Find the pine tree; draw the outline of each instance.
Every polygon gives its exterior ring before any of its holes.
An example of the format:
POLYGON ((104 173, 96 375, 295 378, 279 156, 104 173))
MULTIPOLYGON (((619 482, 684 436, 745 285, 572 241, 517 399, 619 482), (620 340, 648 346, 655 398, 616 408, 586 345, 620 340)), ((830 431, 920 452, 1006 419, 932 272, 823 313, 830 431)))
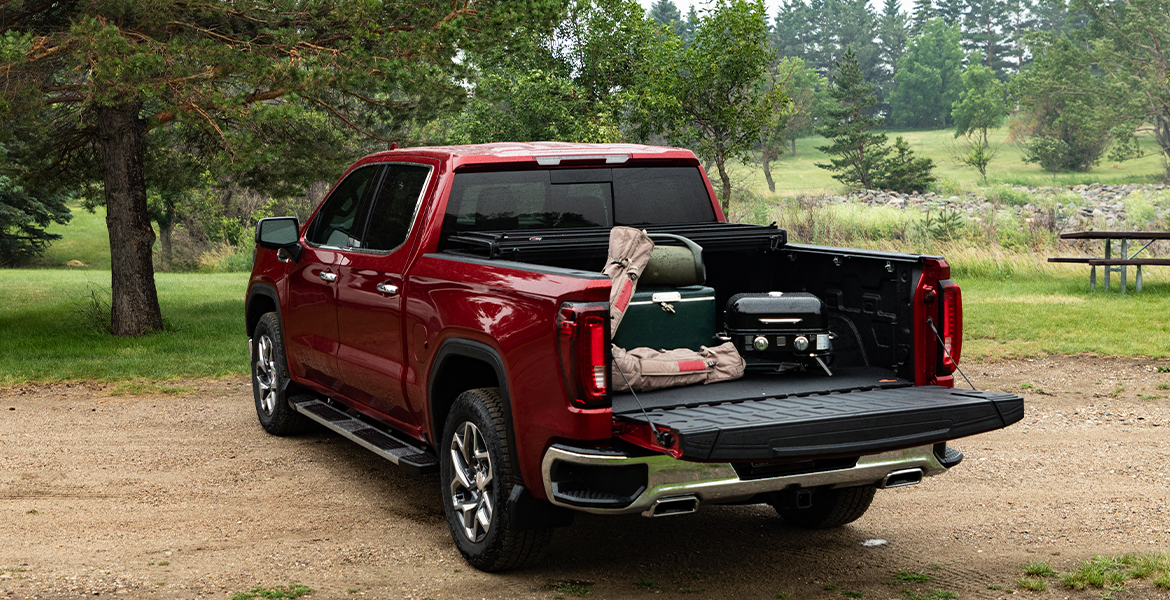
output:
POLYGON ((898 62, 906 52, 908 40, 908 21, 906 15, 901 12, 898 0, 886 0, 878 29, 878 36, 880 40, 880 60, 884 75, 876 83, 884 92, 883 97, 888 98, 894 90, 894 79, 898 62))
POLYGON ((661 25, 670 27, 673 32, 681 38, 684 36, 686 23, 684 23, 681 12, 672 0, 656 0, 648 12, 648 17, 652 20, 661 25))
MULTIPOLYGON (((41 198, 33 197, 8 177, 0 175, 0 267, 8 268, 19 265, 30 259, 40 255, 50 243, 63 237, 57 234, 48 233, 45 228, 54 223, 65 224, 73 217, 62 196, 54 194, 41 198)), ((0 159, 5 158, 0 147, 0 159)))
POLYGON ((1034 11, 1036 5, 1035 0, 1006 0, 1003 32, 1005 36, 1003 42, 1005 46, 1004 71, 1010 73, 1019 73, 1031 61, 1031 56, 1024 42, 1024 37, 1026 33, 1034 31, 1038 28, 1038 21, 1034 11))
POLYGON ((883 171, 876 183, 877 187, 902 192, 923 192, 928 185, 937 179, 932 173, 935 163, 929 158, 915 157, 908 143, 899 135, 895 141, 892 155, 885 162, 883 171))
POLYGON ((912 15, 910 19, 909 37, 913 38, 918 36, 927 22, 939 16, 931 0, 914 0, 912 15))
POLYGON ((936 16, 942 19, 948 25, 956 25, 961 23, 966 13, 969 9, 969 0, 938 0, 935 11, 936 16))
POLYGON ((883 174, 883 167, 890 150, 886 145, 887 137, 883 134, 872 132, 882 123, 879 119, 872 116, 871 112, 878 102, 871 85, 865 82, 856 54, 850 46, 836 65, 830 96, 836 104, 827 108, 824 120, 825 124, 817 130, 818 134, 830 140, 829 144, 816 148, 831 156, 829 164, 817 163, 818 167, 835 172, 832 178, 852 187, 872 188, 883 174))
POLYGON ((810 59, 810 52, 821 36, 811 7, 801 0, 786 0, 780 4, 775 16, 770 36, 778 58, 792 57, 802 59, 807 63, 810 59))
POLYGON ((1010 51, 1006 43, 1006 32, 1009 17, 1007 0, 967 0, 967 10, 962 19, 962 45, 964 50, 969 53, 978 51, 983 58, 984 64, 993 70, 997 75, 1005 76, 1008 63, 1004 61, 1010 51))

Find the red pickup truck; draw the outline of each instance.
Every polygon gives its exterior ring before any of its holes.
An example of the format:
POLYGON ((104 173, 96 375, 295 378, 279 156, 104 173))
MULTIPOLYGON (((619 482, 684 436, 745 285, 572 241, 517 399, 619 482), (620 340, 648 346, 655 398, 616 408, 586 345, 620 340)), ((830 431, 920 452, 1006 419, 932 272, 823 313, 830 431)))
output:
POLYGON ((503 570, 538 560, 555 527, 569 525, 575 511, 655 517, 692 512, 705 504, 769 503, 793 527, 836 527, 863 516, 877 489, 910 485, 954 467, 963 457, 947 441, 1005 427, 1023 418, 1023 400, 1015 395, 953 389, 962 336, 961 296, 942 257, 788 243, 783 228, 727 222, 697 158, 688 150, 625 144, 597 145, 548 142, 397 149, 364 157, 345 173, 305 224, 290 216, 260 220, 245 312, 259 423, 272 435, 291 435, 319 423, 408 470, 439 473, 446 514, 457 548, 479 570, 503 570), (611 282, 603 273, 610 229, 622 225, 663 234, 702 250, 703 283, 714 291, 713 320, 736 294, 801 292, 821 299, 833 343, 832 368, 752 370, 736 381, 635 393, 614 393, 608 305, 611 282))

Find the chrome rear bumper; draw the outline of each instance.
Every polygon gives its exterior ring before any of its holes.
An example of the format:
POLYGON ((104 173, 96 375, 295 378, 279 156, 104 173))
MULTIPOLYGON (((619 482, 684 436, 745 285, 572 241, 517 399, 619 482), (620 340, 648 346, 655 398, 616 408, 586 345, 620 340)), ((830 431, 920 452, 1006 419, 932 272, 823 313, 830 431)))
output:
POLYGON ((627 456, 612 452, 593 453, 588 450, 553 446, 546 452, 542 464, 542 477, 547 497, 555 505, 596 514, 642 514, 649 517, 664 514, 656 510, 659 505, 677 506, 685 503, 690 510, 683 511, 671 510, 668 514, 691 511, 703 503, 722 504, 746 501, 760 494, 779 491, 794 485, 803 488, 828 486, 845 487, 864 485, 882 485, 892 475, 920 469, 922 477, 937 475, 947 471, 935 455, 931 445, 861 456, 853 467, 765 478, 741 479, 730 463, 703 463, 679 460, 667 455, 627 456), (553 476, 554 466, 559 461, 569 465, 616 467, 645 466, 647 479, 645 486, 630 503, 620 507, 583 506, 555 493, 553 476))

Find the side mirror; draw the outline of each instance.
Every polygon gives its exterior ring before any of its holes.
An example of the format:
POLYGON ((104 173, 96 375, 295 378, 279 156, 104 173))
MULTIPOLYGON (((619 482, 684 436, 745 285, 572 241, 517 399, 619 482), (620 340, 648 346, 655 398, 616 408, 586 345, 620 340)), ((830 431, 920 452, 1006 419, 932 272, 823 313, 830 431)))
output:
POLYGON ((299 259, 302 249, 299 243, 299 220, 294 217, 275 217, 262 219, 257 224, 255 239, 258 246, 265 248, 278 250, 278 259, 286 262, 291 259, 295 262, 299 259))

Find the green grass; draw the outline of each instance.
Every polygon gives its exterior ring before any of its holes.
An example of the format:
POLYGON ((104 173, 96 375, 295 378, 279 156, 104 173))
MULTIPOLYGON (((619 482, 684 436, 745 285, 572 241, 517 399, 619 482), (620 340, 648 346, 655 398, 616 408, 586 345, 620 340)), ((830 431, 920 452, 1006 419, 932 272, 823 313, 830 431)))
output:
POLYGON ((916 572, 905 570, 897 571, 894 578, 896 582, 903 583, 922 583, 931 581, 933 577, 922 572, 916 572))
POLYGON ((53 224, 47 228, 47 232, 62 235, 63 239, 57 241, 48 247, 43 256, 34 261, 33 266, 46 267, 63 267, 70 261, 76 260, 84 263, 85 267, 71 267, 79 269, 109 270, 111 264, 108 232, 105 221, 105 207, 98 207, 93 214, 81 207, 79 203, 71 204, 72 220, 66 224, 53 224))
POLYGON ((1040 577, 1047 577, 1056 575, 1056 572, 1045 561, 1029 562, 1020 569, 1024 574, 1040 577))
POLYGON ((1073 570, 1056 573, 1045 562, 1029 563, 1020 569, 1031 576, 1017 579, 1016 584, 1022 588, 1034 591, 1044 591, 1048 589, 1047 578, 1056 578, 1063 587, 1075 590, 1083 590, 1093 588, 1100 590, 1107 590, 1103 597, 1109 596, 1110 592, 1123 590, 1130 580, 1148 580, 1156 587, 1164 589, 1170 588, 1170 553, 1156 553, 1152 554, 1129 554, 1119 557, 1095 556, 1091 559, 1083 561, 1073 570))
POLYGON ((1170 314, 1165 309, 1170 290, 1170 282, 1163 281, 1144 286, 1143 293, 1089 292, 1086 273, 1079 276, 1065 274, 1045 277, 1023 278, 1001 281, 977 278, 958 279, 963 297, 964 323, 963 356, 967 359, 1007 358, 1048 354, 1068 354, 1091 353, 1116 356, 1146 356, 1160 358, 1170 356, 1170 314))
POLYGON ((243 320, 243 301, 248 275, 243 273, 217 274, 156 274, 156 278, 166 331, 137 338, 116 338, 94 330, 89 315, 91 289, 108 298, 109 271, 18 269, 0 271, 0 331, 4 332, 5 343, 0 346, 0 387, 28 381, 100 380, 112 381, 133 380, 159 381, 187 377, 222 376, 244 374, 248 368, 243 320))
POLYGON ((314 589, 294 582, 287 586, 271 587, 257 587, 247 592, 240 592, 233 595, 231 600, 250 600, 254 598, 277 599, 294 599, 304 595, 313 593, 314 589))
MULTIPOLYGON (((831 173, 814 165, 828 162, 827 156, 814 148, 826 144, 825 138, 812 137, 798 140, 796 153, 786 153, 772 167, 778 194, 789 196, 841 193, 846 189, 831 177, 831 173)), ((936 165, 935 172, 940 192, 951 192, 985 185, 976 170, 962 165, 952 158, 949 148, 954 144, 953 130, 928 130, 894 131, 886 131, 891 143, 898 134, 905 138, 917 155, 932 158, 936 165)), ((1149 132, 1143 132, 1138 138, 1146 156, 1117 164, 1104 157, 1100 164, 1086 172, 1056 174, 1055 185, 1150 182, 1161 179, 1164 172, 1156 145, 1149 132)), ((988 184, 1006 183, 1014 185, 1053 186, 1053 176, 1035 164, 1024 163, 1019 149, 1007 141, 1008 131, 1005 127, 991 131, 990 141, 993 147, 999 143, 999 151, 988 167, 988 184)), ((767 187, 762 170, 758 164, 729 163, 734 185, 745 186, 760 192, 767 192, 767 187)))

